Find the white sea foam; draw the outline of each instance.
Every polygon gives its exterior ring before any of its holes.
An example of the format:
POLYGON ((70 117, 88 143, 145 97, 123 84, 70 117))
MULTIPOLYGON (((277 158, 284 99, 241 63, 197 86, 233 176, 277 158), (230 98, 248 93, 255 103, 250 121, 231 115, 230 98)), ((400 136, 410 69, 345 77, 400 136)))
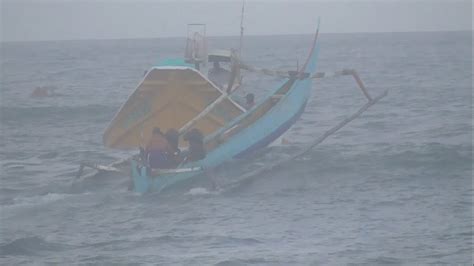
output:
POLYGON ((194 187, 196 188, 192 188, 185 194, 188 195, 196 196, 201 195, 205 195, 212 194, 212 192, 205 188, 201 187, 194 187))

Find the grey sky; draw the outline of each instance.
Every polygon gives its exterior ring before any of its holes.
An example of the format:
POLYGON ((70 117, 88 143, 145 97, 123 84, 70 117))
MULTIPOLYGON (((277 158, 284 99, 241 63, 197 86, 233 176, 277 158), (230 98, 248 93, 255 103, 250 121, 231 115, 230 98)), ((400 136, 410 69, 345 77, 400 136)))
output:
MULTIPOLYGON (((1 41, 91 39, 132 38, 151 38, 177 36, 185 36, 186 23, 207 23, 208 35, 239 35, 241 1, 165 1, 101 0, 97 1, 87 0, 1 0, 1 41)), ((379 0, 363 1, 359 0, 329 1, 316 0, 310 1, 256 1, 246 0, 244 25, 246 34, 253 35, 312 33, 318 16, 322 19, 322 32, 375 32, 420 31, 472 30, 472 2, 468 0, 423 1, 395 0, 379 0)))

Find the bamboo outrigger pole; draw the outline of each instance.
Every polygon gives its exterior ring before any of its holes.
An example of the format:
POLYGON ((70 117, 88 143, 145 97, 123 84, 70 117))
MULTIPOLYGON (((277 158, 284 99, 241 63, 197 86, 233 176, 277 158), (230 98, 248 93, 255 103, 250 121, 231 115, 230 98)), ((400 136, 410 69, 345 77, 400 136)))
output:
POLYGON ((316 79, 333 77, 344 76, 349 75, 353 77, 356 82, 366 98, 370 101, 372 100, 372 99, 356 70, 352 69, 343 69, 343 70, 332 73, 319 72, 314 74, 311 78, 316 79))
POLYGON ((282 159, 268 165, 249 172, 245 174, 236 182, 230 184, 228 189, 234 189, 240 185, 243 180, 251 179, 257 176, 261 176, 262 173, 269 171, 289 161, 294 160, 306 154, 316 146, 321 143, 330 136, 335 133, 349 123, 357 118, 369 108, 374 105, 388 94, 388 91, 386 91, 374 98, 367 94, 366 98, 368 99, 367 103, 360 108, 359 110, 340 122, 335 126, 328 130, 322 135, 309 144, 305 144, 305 148, 287 158, 282 159))

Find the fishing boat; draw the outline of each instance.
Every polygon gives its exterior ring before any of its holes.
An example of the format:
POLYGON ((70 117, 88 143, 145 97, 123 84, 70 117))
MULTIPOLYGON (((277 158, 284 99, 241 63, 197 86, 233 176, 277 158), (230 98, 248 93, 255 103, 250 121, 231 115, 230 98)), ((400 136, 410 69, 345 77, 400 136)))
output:
MULTIPOLYGON (((285 80, 248 110, 247 110, 229 96, 235 88, 235 84, 218 85, 206 77, 201 71, 204 60, 197 50, 187 53, 195 55, 186 57, 182 60, 166 60, 161 64, 150 69, 137 88, 111 122, 104 135, 104 144, 108 147, 119 149, 138 149, 149 138, 153 128, 157 126, 164 130, 171 129, 178 129, 181 136, 192 128, 197 128, 205 135, 204 142, 207 153, 204 159, 192 162, 185 162, 176 169, 151 169, 142 160, 131 159, 133 189, 137 192, 160 191, 169 186, 200 174, 207 169, 213 168, 228 160, 243 157, 270 144, 290 128, 298 119, 303 112, 311 91, 311 75, 315 73, 318 51, 318 30, 316 34, 307 59, 301 69, 289 73, 285 80)), ((207 56, 209 62, 239 60, 221 51, 207 56)), ((202 34, 197 34, 190 38, 187 47, 197 43, 199 47, 206 45, 200 41, 202 34)))
MULTIPOLYGON (((151 191, 159 192, 173 185, 200 175, 220 165, 224 162, 237 158, 242 158, 269 145, 287 131, 298 119, 304 111, 312 89, 312 79, 330 76, 316 71, 319 49, 319 22, 304 65, 292 71, 274 71, 250 66, 244 63, 235 51, 220 51, 207 53, 207 42, 205 36, 205 24, 190 24, 187 29, 199 27, 200 30, 188 30, 188 35, 184 59, 167 59, 150 69, 134 91, 109 124, 103 136, 104 145, 111 148, 125 150, 138 150, 150 139, 153 129, 157 126, 163 130, 179 129, 179 147, 183 150, 189 149, 183 139, 183 135, 193 129, 197 129, 204 134, 204 145, 207 152, 205 157, 197 161, 190 161, 185 158, 175 169, 153 169, 141 156, 135 156, 125 161, 130 170, 133 190, 140 193, 151 191), (231 97, 232 93, 240 87, 240 69, 282 77, 281 83, 249 109, 245 108, 231 97), (215 66, 221 63, 230 63, 230 71, 222 71, 228 82, 222 82, 222 78, 211 77, 211 70, 207 76, 205 69, 210 62, 215 66)), ((387 94, 385 93, 373 99, 354 70, 343 70, 332 74, 332 76, 352 75, 355 79, 368 101, 359 111, 329 131, 309 147, 313 147, 346 124, 350 122, 387 94)), ((101 171, 121 171, 114 165, 106 166, 83 164, 101 171)))

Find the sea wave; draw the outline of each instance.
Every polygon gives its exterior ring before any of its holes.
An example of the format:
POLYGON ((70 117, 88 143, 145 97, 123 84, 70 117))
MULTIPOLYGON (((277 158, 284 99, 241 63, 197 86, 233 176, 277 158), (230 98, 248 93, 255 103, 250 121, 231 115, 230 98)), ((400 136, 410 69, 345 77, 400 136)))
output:
POLYGON ((63 123, 66 121, 73 121, 76 123, 81 119, 87 118, 89 123, 96 122, 107 122, 113 115, 117 108, 117 106, 94 105, 86 105, 82 106, 55 106, 33 107, 12 107, 4 106, 0 107, 1 121, 7 125, 13 124, 14 125, 27 123, 42 124, 46 122, 51 122, 52 124, 63 123))
POLYGON ((51 251, 51 252, 64 250, 67 247, 61 244, 47 241, 43 238, 38 236, 27 236, 29 237, 24 237, 13 240, 0 246, 0 254, 3 256, 12 256, 23 255, 27 256, 36 255, 44 251, 51 251))
MULTIPOLYGON (((266 179, 265 190, 272 188, 267 184, 274 184, 278 181, 290 186, 286 188, 281 184, 278 188, 290 192, 311 189, 310 187, 292 187, 291 183, 299 179, 306 179, 306 176, 316 174, 321 176, 337 175, 356 171, 370 175, 372 170, 377 175, 381 166, 388 171, 404 169, 418 172, 421 176, 430 173, 445 173, 449 174, 454 171, 458 173, 467 173, 471 171, 472 155, 472 148, 471 144, 458 145, 435 143, 416 144, 407 143, 398 145, 369 145, 360 151, 355 147, 351 149, 345 145, 328 145, 313 149, 301 157, 294 159, 288 154, 278 155, 283 151, 305 150, 304 145, 297 148, 279 147, 273 147, 270 153, 242 168, 227 167, 216 175, 225 178, 219 181, 223 187, 224 194, 237 193, 261 179, 266 179), (293 176, 289 180, 288 176, 293 176)), ((283 193, 278 190, 273 193, 283 193)))
POLYGON ((2 206, 2 208, 9 207, 15 207, 37 205, 44 204, 48 204, 55 201, 62 200, 72 195, 70 194, 54 193, 47 193, 43 195, 30 196, 26 196, 14 198, 13 199, 9 204, 2 206))
POLYGON ((263 258, 255 257, 257 258, 241 259, 236 258, 220 261, 213 265, 218 266, 235 266, 256 265, 268 265, 277 264, 277 265, 281 264, 281 261, 276 261, 268 260, 262 257, 263 258))

